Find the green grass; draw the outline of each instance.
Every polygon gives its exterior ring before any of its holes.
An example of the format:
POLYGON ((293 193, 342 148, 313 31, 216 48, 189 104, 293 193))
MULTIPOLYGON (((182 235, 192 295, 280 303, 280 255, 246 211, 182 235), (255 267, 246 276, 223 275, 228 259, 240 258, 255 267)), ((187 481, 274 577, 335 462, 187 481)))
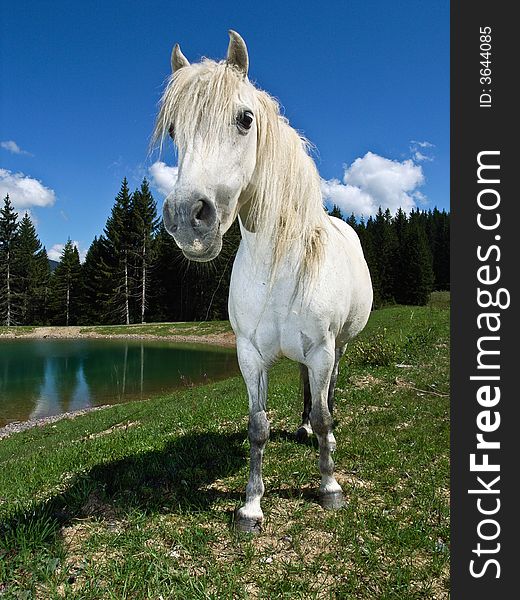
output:
POLYGON ((324 513, 315 500, 319 481, 316 442, 300 445, 293 438, 301 411, 297 365, 282 360, 272 369, 269 387, 269 411, 272 435, 265 453, 264 532, 252 538, 233 531, 233 511, 243 500, 248 471, 247 402, 243 381, 237 377, 152 400, 119 405, 83 416, 16 434, 0 442, 0 598, 135 599, 161 598, 250 598, 433 599, 449 597, 449 310, 432 305, 425 307, 393 307, 374 312, 364 333, 351 345, 343 361, 337 387, 336 470, 349 502, 344 510, 324 513))

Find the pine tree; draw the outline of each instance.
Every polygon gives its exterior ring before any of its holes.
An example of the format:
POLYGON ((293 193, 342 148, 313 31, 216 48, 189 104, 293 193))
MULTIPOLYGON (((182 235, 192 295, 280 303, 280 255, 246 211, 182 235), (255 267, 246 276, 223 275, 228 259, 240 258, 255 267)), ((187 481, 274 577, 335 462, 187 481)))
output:
POLYGON ((136 290, 135 296, 137 301, 138 313, 138 321, 144 323, 147 309, 149 304, 150 282, 150 271, 152 267, 154 256, 154 235, 158 227, 157 206, 149 188, 148 181, 144 179, 140 189, 135 191, 132 197, 131 216, 133 238, 132 242, 135 270, 134 282, 136 290))
POLYGON ((358 228, 358 223, 354 213, 350 213, 352 214, 345 220, 347 224, 351 226, 356 232, 358 228))
POLYGON ((132 222, 132 198, 128 187, 128 183, 125 177, 105 227, 103 239, 104 244, 103 259, 103 274, 110 280, 112 288, 109 293, 107 306, 111 319, 115 322, 130 324, 130 313, 131 293, 133 280, 132 263, 131 264, 133 235, 132 222))
POLYGON ((406 214, 400 206, 396 213, 395 217, 393 217, 392 223, 397 237, 398 245, 401 246, 403 242, 404 234, 406 226, 408 222, 408 219, 406 214))
POLYGON ((63 324, 67 326, 77 324, 80 318, 80 313, 82 302, 82 283, 80 257, 77 249, 69 238, 62 252, 60 261, 52 276, 51 285, 51 313, 52 321, 56 324, 63 324))
POLYGON ((406 232, 408 225, 408 218, 405 212, 400 207, 396 213, 395 217, 393 218, 392 225, 394 229, 398 244, 397 253, 397 261, 395 267, 395 273, 393 295, 394 298, 397 303, 403 303, 403 298, 406 298, 405 281, 404 275, 406 260, 404 254, 405 240, 406 232))
POLYGON ((150 312, 154 321, 178 321, 183 320, 183 294, 185 290, 183 284, 183 274, 186 269, 186 261, 171 235, 167 232, 161 220, 155 240, 155 267, 151 275, 154 294, 151 300, 150 312))
POLYGON ((21 324, 45 324, 46 314, 45 301, 49 282, 50 272, 47 254, 38 238, 33 224, 27 212, 20 223, 15 247, 13 251, 15 271, 17 275, 17 285, 19 297, 19 320, 21 324))
POLYGON ((423 305, 428 303, 433 287, 434 277, 432 265, 432 260, 427 237, 421 217, 419 213, 412 211, 404 232, 402 252, 402 277, 403 281, 402 294, 399 300, 402 304, 423 305))
POLYGON ((334 204, 332 209, 328 212, 329 216, 332 216, 341 219, 343 219, 343 216, 341 211, 339 207, 335 204, 334 204))
POLYGON ((435 282, 435 289, 440 290, 450 290, 450 224, 449 215, 443 210, 442 212, 435 208, 431 214, 432 230, 430 248, 433 258, 433 266, 435 282))
POLYGON ((19 227, 18 218, 8 194, 4 200, 4 205, 0 212, 0 275, 1 279, 0 290, 0 321, 8 327, 17 324, 17 313, 16 298, 17 300, 15 275, 13 271, 14 263, 14 251, 19 227))
POLYGON ((356 230, 360 239, 364 254, 370 273, 373 292, 373 303, 374 307, 379 307, 381 304, 381 289, 379 275, 379 271, 377 254, 373 238, 374 221, 372 217, 369 217, 366 224, 362 216, 356 230))
POLYGON ((381 206, 376 215, 375 219, 370 218, 367 224, 367 234, 370 235, 373 252, 371 259, 374 262, 368 266, 371 267, 371 273, 375 273, 375 281, 377 281, 378 287, 376 297, 378 306, 395 301, 394 293, 396 280, 399 249, 399 245, 396 233, 392 223, 392 217, 388 209, 383 213, 381 206))
POLYGON ((106 262, 103 258, 103 254, 105 247, 104 239, 95 237, 88 250, 82 268, 82 277, 83 293, 81 315, 81 320, 82 324, 103 324, 111 322, 107 317, 107 304, 112 288, 110 280, 106 275, 104 268, 106 262))

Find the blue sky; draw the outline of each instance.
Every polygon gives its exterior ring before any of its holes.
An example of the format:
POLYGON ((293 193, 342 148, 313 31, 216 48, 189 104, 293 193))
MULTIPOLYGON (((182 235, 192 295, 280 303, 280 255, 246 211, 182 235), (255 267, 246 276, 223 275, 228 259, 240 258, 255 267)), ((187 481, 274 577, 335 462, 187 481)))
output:
MULTIPOLYGON (((148 156, 148 144, 163 83, 169 73, 171 47, 177 41, 191 62, 205 56, 224 59, 231 27, 246 39, 250 58, 250 79, 279 99, 292 125, 305 134, 317 148, 316 158, 327 202, 338 201, 347 213, 352 206, 368 214, 378 202, 394 210, 397 205, 449 209, 449 2, 383 1, 294 2, 140 1, 24 1, 3 3, 0 24, 0 193, 8 191, 20 210, 29 209, 36 222, 39 236, 49 250, 71 238, 85 251, 95 235, 100 235, 124 175, 135 189, 145 175, 152 180, 156 201, 161 202, 165 179, 152 176, 160 170, 158 155, 148 156)), ((160 160, 174 165, 173 151, 167 150, 160 160)))

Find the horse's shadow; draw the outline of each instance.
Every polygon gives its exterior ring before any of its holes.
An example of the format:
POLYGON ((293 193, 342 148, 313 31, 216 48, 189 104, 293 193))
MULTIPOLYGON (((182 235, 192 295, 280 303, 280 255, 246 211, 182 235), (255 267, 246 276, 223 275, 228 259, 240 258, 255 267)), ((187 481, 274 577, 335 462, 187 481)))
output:
POLYGON ((313 435, 308 437, 304 439, 297 439, 296 434, 292 432, 285 430, 271 430, 269 438, 269 441, 274 442, 280 441, 287 442, 292 442, 297 444, 314 448, 319 449, 317 438, 313 435))
POLYGON ((207 510, 219 496, 240 497, 220 486, 211 487, 214 483, 233 475, 243 467, 247 459, 247 444, 243 444, 246 438, 244 433, 231 433, 203 432, 185 434, 168 442, 162 450, 136 454, 117 461, 94 466, 89 473, 89 480, 95 484, 94 492, 101 495, 103 499, 111 504, 118 513, 124 513, 136 508, 149 512, 174 512, 187 513, 207 510))
MULTIPOLYGON (((246 471, 237 490, 232 481, 231 487, 222 481, 240 471, 249 460, 249 448, 246 431, 232 433, 203 432, 186 434, 167 443, 164 449, 131 456, 124 459, 93 467, 89 474, 89 480, 95 484, 94 493, 101 494, 120 513, 136 508, 150 512, 171 512, 188 513, 208 510, 219 499, 233 500, 237 503, 244 497, 247 475, 246 471)), ((270 435, 270 441, 296 443, 295 434, 284 430, 274 429, 270 435)), ((318 448, 317 439, 313 436, 298 444, 318 448)))
MULTIPOLYGON (((50 499, 31 507, 30 515, 25 511, 20 511, 0 524, 0 532, 14 532, 18 526, 29 520, 45 522, 52 525, 55 537, 61 528, 79 518, 91 518, 109 521, 118 520, 136 509, 147 514, 167 513, 186 514, 207 511, 220 499, 232 500, 236 506, 243 499, 247 474, 239 487, 220 481, 240 472, 248 461, 249 449, 246 431, 234 433, 204 432, 191 432, 167 442, 161 450, 152 450, 96 465, 86 472, 76 475, 65 491, 57 494, 50 499)), ((274 441, 295 442, 294 434, 284 430, 272 430, 270 438, 274 441)), ((301 494, 300 490, 286 490, 270 490, 283 497, 293 497, 301 494)), ((316 447, 316 439, 312 438, 303 443, 316 447)))

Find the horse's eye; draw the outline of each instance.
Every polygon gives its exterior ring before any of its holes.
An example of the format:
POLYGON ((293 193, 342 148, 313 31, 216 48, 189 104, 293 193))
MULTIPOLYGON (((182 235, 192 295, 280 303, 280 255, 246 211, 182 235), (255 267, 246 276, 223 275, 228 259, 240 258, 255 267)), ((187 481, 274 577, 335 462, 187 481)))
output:
POLYGON ((174 139, 174 127, 172 123, 168 129, 168 133, 171 138, 174 139))
POLYGON ((253 122, 253 113, 247 110, 242 112, 238 115, 237 122, 239 130, 245 133, 250 129, 253 122))

